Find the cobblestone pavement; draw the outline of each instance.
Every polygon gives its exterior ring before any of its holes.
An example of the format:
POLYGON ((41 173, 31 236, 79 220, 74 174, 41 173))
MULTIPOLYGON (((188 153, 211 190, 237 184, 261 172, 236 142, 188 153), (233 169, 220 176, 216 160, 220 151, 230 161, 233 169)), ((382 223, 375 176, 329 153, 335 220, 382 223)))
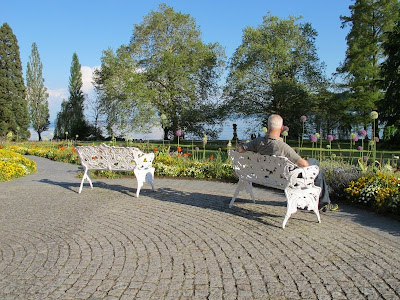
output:
POLYGON ((77 166, 31 157, 38 162, 38 173, 26 177, 0 184, 0 299, 400 299, 400 223, 368 212, 344 206, 337 212, 322 213, 320 225, 313 213, 299 211, 290 218, 284 231, 280 226, 285 212, 285 198, 282 192, 269 189, 255 188, 255 195, 258 200, 255 205, 246 194, 241 194, 231 210, 228 205, 235 186, 227 183, 187 180, 155 179, 156 193, 145 184, 139 199, 135 197, 136 183, 133 179, 95 180, 93 191, 86 184, 81 194, 77 193, 80 181, 76 176, 77 166))

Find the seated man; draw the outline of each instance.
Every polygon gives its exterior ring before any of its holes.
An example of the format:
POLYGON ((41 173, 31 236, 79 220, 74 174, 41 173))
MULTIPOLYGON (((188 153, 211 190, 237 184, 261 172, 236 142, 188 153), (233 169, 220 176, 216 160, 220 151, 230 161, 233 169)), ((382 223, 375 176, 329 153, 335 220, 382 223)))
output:
MULTIPOLYGON (((288 144, 286 144, 280 136, 283 126, 283 120, 281 116, 277 115, 271 115, 268 119, 268 132, 265 137, 259 137, 249 142, 244 144, 237 149, 238 152, 243 152, 248 151, 257 152, 263 155, 274 155, 287 157, 292 162, 301 167, 306 167, 310 165, 318 165, 318 161, 312 158, 307 161, 299 156, 288 144)), ((321 192, 319 202, 319 206, 322 211, 331 210, 333 211, 338 209, 338 204, 331 204, 326 182, 325 182, 323 173, 321 171, 315 180, 315 185, 321 187, 321 192)))

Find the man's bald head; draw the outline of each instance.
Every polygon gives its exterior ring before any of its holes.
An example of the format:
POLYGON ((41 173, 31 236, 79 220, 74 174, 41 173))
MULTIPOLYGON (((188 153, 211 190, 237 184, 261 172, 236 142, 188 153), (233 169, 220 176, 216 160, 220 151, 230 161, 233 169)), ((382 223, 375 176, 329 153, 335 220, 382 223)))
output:
POLYGON ((268 119, 268 131, 272 131, 281 130, 283 125, 283 120, 281 116, 276 114, 272 114, 268 119))

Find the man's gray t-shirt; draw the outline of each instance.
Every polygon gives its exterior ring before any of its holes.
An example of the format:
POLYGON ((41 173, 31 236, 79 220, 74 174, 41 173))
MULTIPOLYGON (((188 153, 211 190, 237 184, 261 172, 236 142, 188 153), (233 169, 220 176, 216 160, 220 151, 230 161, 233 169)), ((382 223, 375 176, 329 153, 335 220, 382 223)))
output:
POLYGON ((242 145, 243 149, 247 151, 257 152, 263 155, 270 155, 283 156, 288 158, 292 162, 296 164, 299 159, 301 158, 289 145, 284 142, 282 138, 267 135, 264 137, 260 137, 242 145))

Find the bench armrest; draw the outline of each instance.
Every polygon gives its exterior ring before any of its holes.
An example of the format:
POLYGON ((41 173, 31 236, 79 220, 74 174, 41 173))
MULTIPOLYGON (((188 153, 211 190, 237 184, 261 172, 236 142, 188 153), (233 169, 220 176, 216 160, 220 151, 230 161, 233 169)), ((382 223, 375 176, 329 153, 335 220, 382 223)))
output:
POLYGON ((148 168, 152 167, 152 163, 154 159, 155 156, 154 153, 141 153, 139 154, 138 154, 135 160, 136 162, 137 168, 141 169, 144 168, 148 168))
POLYGON ((315 186, 314 183, 315 178, 318 176, 319 172, 319 167, 315 165, 310 166, 301 168, 300 167, 293 170, 288 173, 289 186, 293 188, 297 188, 301 189, 315 186))

